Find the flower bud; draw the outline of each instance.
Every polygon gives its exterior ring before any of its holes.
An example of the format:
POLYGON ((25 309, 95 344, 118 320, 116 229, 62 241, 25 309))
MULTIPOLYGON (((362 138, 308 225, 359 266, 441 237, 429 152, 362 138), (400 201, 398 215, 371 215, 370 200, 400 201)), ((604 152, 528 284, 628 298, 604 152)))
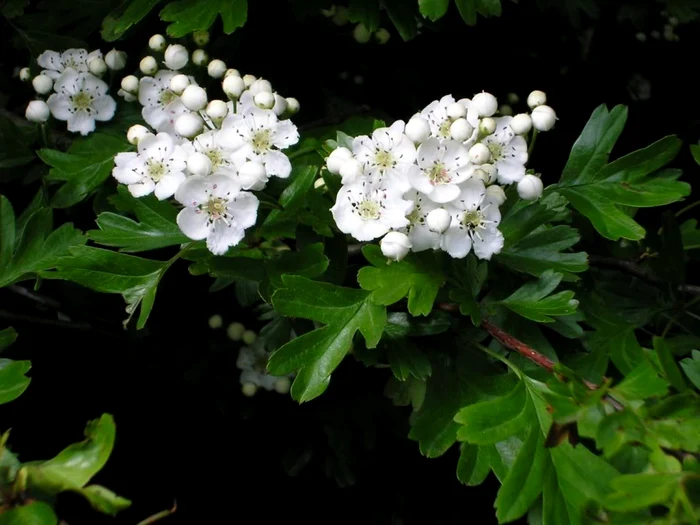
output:
POLYGON ((103 76, 107 70, 107 66, 104 60, 100 57, 96 57, 91 60, 88 64, 88 68, 91 73, 96 76, 99 77, 103 76))
POLYGON ((269 92, 261 92, 255 95, 254 100, 255 105, 262 109, 268 110, 273 108, 275 104, 275 98, 273 94, 269 92))
POLYGON ((113 49, 107 53, 104 60, 108 68, 114 71, 118 71, 123 69, 126 67, 127 59, 127 53, 113 49))
POLYGON ((498 108, 498 103, 496 97, 489 93, 483 92, 475 95, 471 101, 471 105, 470 107, 474 109, 479 117, 489 117, 495 114, 498 108))
POLYGON ((247 74, 242 77, 246 88, 250 87, 257 79, 258 78, 253 75, 249 74, 247 74))
POLYGON ((275 102, 273 108, 272 108, 275 115, 279 117, 285 113, 287 109, 287 104, 286 99, 275 93, 274 98, 275 102))
POLYGON ((347 161, 353 157, 353 153, 347 148, 343 147, 339 147, 333 150, 329 156, 326 160, 326 164, 329 172, 333 174, 338 175, 343 164, 347 161))
POLYGON ((50 110, 48 104, 42 100, 34 100, 30 101, 26 109, 25 114, 26 119, 31 122, 42 123, 47 121, 50 115, 50 110))
POLYGON ((210 39, 210 35, 208 31, 204 30, 196 31, 192 34, 193 40, 197 46, 204 46, 208 44, 210 39))
POLYGON ((194 175, 199 176, 206 176, 210 174, 213 167, 211 159, 205 154, 201 152, 195 152, 188 157, 186 162, 188 171, 194 175))
POLYGON ((223 61, 218 59, 215 59, 208 63, 207 70, 208 74, 213 78, 222 78, 224 75, 227 69, 226 65, 223 61))
POLYGON ((247 161, 238 169, 238 178, 242 188, 246 190, 253 189, 258 190, 263 188, 268 179, 266 170, 263 164, 256 161, 247 161))
POLYGON ((314 189, 322 190, 326 188, 326 184, 324 178, 320 177, 314 181, 314 189))
POLYGON ((359 161, 353 158, 350 158, 343 163, 340 168, 339 172, 341 179, 342 184, 350 184, 356 181, 363 175, 364 171, 364 165, 359 161))
POLYGON ((478 169, 482 172, 484 177, 483 180, 486 185, 493 183, 496 180, 498 172, 496 167, 493 164, 487 163, 480 165, 478 169))
POLYGON ((257 338, 257 333, 251 330, 245 330, 242 334, 241 338, 244 344, 248 345, 252 345, 256 340, 257 338))
POLYGON ((252 95, 256 95, 262 92, 272 93, 272 88, 271 84, 268 80, 260 78, 255 80, 249 85, 249 89, 252 95))
POLYGON ((428 213, 426 221, 428 228, 432 231, 438 233, 444 233, 449 227, 451 223, 451 215, 443 208, 437 208, 428 213))
POLYGON ((298 100, 297 99, 292 97, 289 97, 285 99, 287 106, 287 112, 289 115, 293 115, 299 112, 300 110, 300 104, 298 100))
POLYGON ((534 108, 546 104, 547 100, 546 94, 544 92, 537 90, 531 92, 528 96, 527 100, 527 104, 530 108, 534 108))
POLYGON ((551 107, 544 105, 539 105, 531 112, 532 126, 539 131, 548 131, 554 127, 557 119, 556 114, 551 107))
POLYGON ((137 100, 138 98, 132 94, 127 92, 123 89, 119 89, 117 93, 117 95, 123 97, 126 102, 133 102, 137 100))
POLYGON ((486 192, 485 199, 493 203, 498 206, 502 205, 506 200, 506 196, 504 191, 501 186, 497 185, 491 185, 486 188, 486 192))
POLYGON ((431 133, 428 121, 420 115, 416 114, 410 119, 405 128, 405 133, 412 142, 419 143, 428 139, 431 133))
POLYGON ((223 324, 223 320, 221 315, 217 314, 215 314, 210 317, 208 321, 209 327, 212 329, 216 329, 221 328, 223 324))
POLYGON ((189 54, 186 48, 179 44, 172 44, 167 47, 164 56, 164 61, 167 68, 173 70, 179 70, 186 66, 189 60, 189 54))
POLYGON ((258 387, 254 384, 249 382, 247 382, 242 385, 241 390, 244 396, 249 397, 250 397, 254 396, 257 391, 258 387))
POLYGON ((145 126, 137 124, 130 127, 127 132, 127 138, 129 143, 133 145, 138 145, 138 142, 144 137, 151 134, 151 132, 145 126))
POLYGON ((184 113, 175 120, 174 129, 177 134, 187 138, 192 138, 201 132, 204 123, 201 117, 195 113, 184 113))
POLYGON ((165 49, 167 44, 166 40, 163 35, 159 34, 155 34, 151 36, 148 42, 148 45, 151 50, 155 52, 163 52, 165 49))
POLYGON ((53 80, 46 75, 41 74, 32 79, 32 85, 36 93, 44 95, 50 93, 53 87, 53 80))
POLYGON ((139 80, 136 76, 132 75, 128 75, 121 80, 121 87, 126 93, 134 95, 134 94, 138 93, 139 87, 139 80))
POLYGON ((186 108, 192 111, 197 111, 203 109, 207 104, 207 93, 201 86, 189 84, 182 93, 181 98, 182 103, 184 104, 186 108))
POLYGON ((230 323, 227 329, 227 335, 231 340, 236 341, 240 341, 240 340, 245 329, 244 325, 238 322, 230 323))
POLYGON ((233 75, 239 77, 241 76, 239 71, 237 69, 233 68, 228 68, 230 69, 227 69, 224 75, 224 77, 229 77, 227 76, 233 75))
POLYGON ((481 119, 479 126, 479 131, 481 135, 485 136, 490 135, 494 133, 496 129, 496 121, 492 118, 489 117, 481 119))
POLYGON ((338 26, 343 26, 347 24, 349 20, 348 8, 344 6, 336 6, 336 10, 335 14, 332 18, 333 23, 338 26))
POLYGON ((469 151, 469 157, 473 164, 477 165, 481 165, 489 161, 491 157, 491 153, 487 146, 481 143, 476 143, 469 151))
POLYGON ((206 108, 206 113, 212 120, 216 121, 220 121, 224 119, 228 113, 228 107, 225 101, 219 100, 211 100, 208 104, 206 108))
POLYGON ((145 56, 140 62, 139 67, 142 73, 146 75, 151 75, 155 74, 158 70, 158 66, 156 61, 153 56, 145 56))
POLYGON ((192 61, 194 65, 199 66, 206 66, 209 60, 209 55, 205 50, 201 49, 196 49, 192 54, 192 61))
POLYGON ((379 28, 374 34, 375 40, 381 45, 382 45, 386 44, 389 40, 391 36, 391 34, 387 29, 383 28, 379 28))
POLYGON ((28 67, 23 67, 25 68, 21 68, 19 73, 19 77, 21 81, 26 82, 30 80, 31 79, 31 75, 30 68, 28 67))
POLYGON ((392 231, 385 235, 380 242, 381 250, 384 256, 393 261, 401 261, 409 252, 412 245, 407 236, 403 233, 392 231))
POLYGON ((291 383, 290 379, 287 377, 280 377, 275 381, 274 386, 275 390, 279 393, 284 395, 288 393, 290 389, 291 383))
POLYGON ((520 99, 519 100, 519 96, 515 93, 511 92, 512 93, 508 93, 507 98, 508 103, 512 105, 514 105, 518 103, 520 99))
POLYGON ((512 116, 513 114, 513 109, 510 105, 506 104, 504 104, 499 107, 499 111, 500 115, 505 116, 512 116))
POLYGON ((455 102, 446 107, 446 112, 448 117, 453 120, 466 117, 467 112, 466 107, 458 102, 455 102))
POLYGON ((190 85, 190 80, 188 76, 183 74, 177 74, 172 77, 169 83, 170 90, 176 94, 181 95, 186 88, 190 85))
POLYGON ((223 90, 225 94, 231 98, 238 98, 242 93, 245 89, 245 85, 244 81, 241 77, 233 75, 226 76, 222 84, 223 90))
POLYGON ((371 38, 371 33, 363 24, 359 23, 354 27, 353 34, 354 38, 358 43, 363 44, 367 43, 371 38))
POLYGON ((531 116, 525 113, 521 113, 513 117, 510 123, 510 126, 514 133, 518 135, 522 135, 527 133, 531 130, 532 126, 532 121, 531 116))
POLYGON ((333 4, 328 8, 321 9, 321 13, 324 17, 329 18, 335 16, 337 10, 336 5, 333 4))
POLYGON ((534 175, 527 174, 519 181, 517 187, 518 195, 525 200, 535 200, 542 196, 543 190, 543 184, 540 178, 534 175))
POLYGON ((452 123, 450 127, 450 134, 453 139, 458 141, 463 142, 470 138, 473 133, 473 127, 469 124, 465 118, 459 118, 452 123))

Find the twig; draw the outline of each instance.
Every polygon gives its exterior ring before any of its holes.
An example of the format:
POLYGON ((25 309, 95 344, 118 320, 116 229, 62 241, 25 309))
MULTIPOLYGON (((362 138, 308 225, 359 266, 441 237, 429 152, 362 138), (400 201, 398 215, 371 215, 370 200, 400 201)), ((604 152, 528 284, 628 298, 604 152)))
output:
POLYGON ((0 310, 0 317, 12 321, 16 321, 32 323, 50 326, 80 330, 85 331, 93 330, 93 327, 89 324, 70 321, 53 320, 13 313, 5 310, 0 310))
POLYGON ((164 510, 145 519, 136 525, 150 525, 162 519, 167 517, 176 512, 177 508, 177 504, 175 500, 172 509, 164 510))
POLYGON ((60 303, 54 299, 45 296, 32 291, 16 284, 13 284, 7 287, 10 291, 34 301, 38 303, 51 308, 56 309, 60 308, 60 303))

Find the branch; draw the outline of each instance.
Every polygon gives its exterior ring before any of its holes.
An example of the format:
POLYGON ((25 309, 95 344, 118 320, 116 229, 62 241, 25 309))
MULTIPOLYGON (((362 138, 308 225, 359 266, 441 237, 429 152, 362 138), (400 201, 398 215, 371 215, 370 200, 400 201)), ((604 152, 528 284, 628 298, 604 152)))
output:
POLYGON ((158 521, 171 515, 176 512, 177 508, 177 504, 175 500, 172 508, 162 511, 147 518, 138 523, 137 525, 150 525, 158 521))

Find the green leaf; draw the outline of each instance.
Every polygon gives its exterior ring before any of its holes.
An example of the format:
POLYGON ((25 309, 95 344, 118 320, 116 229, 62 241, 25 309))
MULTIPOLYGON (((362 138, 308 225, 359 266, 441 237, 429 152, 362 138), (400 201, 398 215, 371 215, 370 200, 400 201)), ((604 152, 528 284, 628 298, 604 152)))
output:
POLYGON ((504 480, 495 500, 496 514, 500 524, 515 520, 524 515, 536 500, 542 491, 545 477, 550 466, 550 455, 544 444, 544 436, 539 427, 533 426, 516 459, 504 480))
POLYGON ((12 344, 16 340, 17 336, 17 332, 11 327, 6 328, 0 331, 0 352, 12 344))
POLYGON ((417 319, 404 312, 392 312, 388 314, 385 332, 389 337, 396 339, 407 337, 415 337, 435 335, 445 332, 450 328, 451 324, 450 316, 446 312, 436 311, 426 319, 417 319))
POLYGON ((87 231, 88 237, 97 243, 107 246, 117 247, 124 252, 139 252, 157 249, 189 242, 188 238, 183 234, 177 225, 176 220, 178 212, 172 204, 166 201, 160 201, 152 195, 135 199, 124 186, 119 186, 119 202, 124 211, 132 212, 136 217, 138 221, 112 212, 104 212, 99 215, 96 221, 100 229, 87 231))
POLYGON ((52 149, 42 149, 37 152, 42 161, 51 167, 47 179, 54 181, 66 181, 51 198, 51 206, 59 208, 66 208, 74 205, 85 199, 110 176, 114 163, 114 158, 118 152, 127 151, 130 147, 124 137, 102 132, 97 132, 86 138, 79 138, 73 141, 66 153, 52 149))
POLYGON ((533 321, 545 323, 554 321, 551 316, 560 316, 572 314, 576 309, 579 302, 573 299, 574 291, 563 291, 553 295, 549 295, 561 282, 562 274, 547 269, 540 277, 538 281, 525 284, 507 298, 496 303, 502 305, 522 316, 533 321))
POLYGON ((455 0, 458 10, 462 18, 466 24, 471 25, 475 25, 477 21, 477 0, 455 0))
POLYGON ((131 501, 117 495, 108 489, 99 485, 90 485, 77 491, 87 499, 93 507, 100 512, 113 516, 131 506, 131 501))
POLYGON ((44 502, 35 500, 26 505, 19 506, 3 511, 0 515, 0 525, 57 525, 58 519, 50 505, 44 502))
POLYGON ((379 0, 349 0, 348 11, 348 17, 351 22, 360 23, 370 32, 374 32, 379 28, 380 18, 379 0))
POLYGON ((267 302, 276 288, 284 288, 283 275, 298 275, 303 277, 312 278, 318 277, 324 273, 328 267, 329 263, 329 259, 324 255, 324 245, 321 243, 316 243, 304 247, 302 251, 289 251, 283 252, 279 258, 266 260, 264 264, 265 265, 266 277, 260 287, 261 293, 267 302))
POLYGON ((325 324, 323 327, 297 337, 275 352, 268 363, 268 370, 275 375, 282 375, 297 371, 297 376, 292 386, 292 396, 299 402, 308 401, 320 395, 328 386, 331 374, 344 358, 351 346, 356 332, 362 333, 368 348, 374 348, 378 344, 386 323, 386 308, 373 303, 370 299, 370 294, 365 291, 341 287, 326 283, 315 282, 300 276, 284 275, 282 279, 284 287, 276 291, 272 298, 273 305, 282 315, 309 319, 325 324))
POLYGON ((693 384, 696 388, 700 389, 700 351, 696 350, 692 350, 692 358, 686 358, 681 361, 680 364, 683 370, 688 378, 693 384))
POLYGON ((698 221, 695 219, 691 219, 684 222, 680 227, 683 245, 685 250, 688 250, 700 248, 700 229, 697 228, 698 221))
POLYGON ((122 5, 107 16, 103 22, 101 33, 102 39, 109 42, 119 39, 127 30, 141 21, 161 0, 132 0, 127 3, 122 5))
POLYGON ((449 5, 449 0, 418 0, 419 8, 421 15, 425 18, 435 21, 443 17, 447 12, 449 5))
POLYGON ((20 16, 24 13, 24 9, 28 6, 30 0, 6 0, 0 9, 0 14, 4 17, 8 19, 16 18, 20 16))
POLYGON ((685 381, 678 365, 668 346, 662 337, 653 337, 653 346, 657 356, 662 371, 665 378, 674 388, 680 392, 687 390, 688 386, 685 381))
POLYGON ((168 266, 166 262, 154 261, 99 248, 80 246, 70 250, 70 256, 62 258, 57 265, 57 271, 42 274, 45 278, 67 280, 103 293, 117 293, 122 295, 127 303, 128 322, 138 306, 141 305, 140 313, 137 323, 137 329, 143 328, 152 309, 158 284, 168 266))
POLYGON ((696 163, 700 165, 700 144, 692 144, 694 145, 690 145, 690 150, 693 157, 696 163))
POLYGON ((389 263, 377 245, 368 245, 363 248, 364 257, 374 266, 363 267, 358 273, 358 282, 364 290, 372 291, 371 298, 375 303, 386 306, 393 304, 408 296, 408 310, 414 316, 430 314, 439 289, 446 280, 445 276, 441 271, 433 253, 413 254, 402 261, 389 263))
POLYGON ((488 447, 477 446, 466 443, 461 443, 460 448, 460 454, 457 469, 457 476, 460 482, 466 485, 471 486, 479 485, 484 482, 490 471, 491 454, 488 447))
POLYGON ((627 375, 644 362, 645 356, 642 348, 637 341, 633 327, 627 327, 608 331, 597 332, 591 341, 592 348, 599 348, 609 356, 617 368, 622 374, 627 375))
POLYGON ((168 4, 160 13, 161 20, 172 23, 167 27, 167 32, 171 37, 178 38, 195 31, 207 30, 214 22, 218 14, 222 18, 224 33, 231 34, 238 28, 243 26, 247 20, 248 8, 247 0, 178 0, 168 4))
POLYGON ((648 362, 644 361, 629 373, 626 376, 621 382, 612 389, 614 395, 630 400, 645 399, 666 394, 668 389, 668 384, 664 379, 660 378, 656 372, 648 362))
POLYGON ((417 34, 417 26, 415 12, 413 7, 410 2, 406 2, 403 0, 385 0, 384 5, 390 19, 404 41, 408 41, 414 38, 417 34))
POLYGON ((0 117, 0 169, 7 169, 25 165, 30 163, 36 158, 31 146, 31 138, 9 118, 4 115, 0 117))
POLYGON ((52 232, 52 210, 43 208, 35 210, 27 219, 20 218, 19 224, 25 223, 20 229, 16 227, 14 212, 10 203, 5 197, 0 195, 0 288, 20 280, 32 278, 38 273, 56 267, 61 257, 67 254, 71 248, 84 244, 86 240, 84 236, 70 224, 65 224, 52 232))
POLYGON ((501 0, 477 0, 477 8, 482 16, 501 16, 501 0))
POLYGON ((431 375, 432 369, 430 361, 426 354, 410 341, 404 339, 397 341, 391 341, 387 347, 387 356, 394 376, 401 381, 405 381, 410 375, 420 380, 425 380, 431 375))
POLYGON ((605 499, 604 506, 608 509, 615 511, 631 511, 669 502, 677 490, 682 490, 680 486, 683 478, 681 473, 643 473, 618 476, 610 481, 610 487, 615 491, 605 499))
POLYGON ((30 370, 31 366, 30 361, 15 361, 8 359, 0 359, 0 404, 8 403, 21 395, 26 390, 31 380, 25 374, 30 370))

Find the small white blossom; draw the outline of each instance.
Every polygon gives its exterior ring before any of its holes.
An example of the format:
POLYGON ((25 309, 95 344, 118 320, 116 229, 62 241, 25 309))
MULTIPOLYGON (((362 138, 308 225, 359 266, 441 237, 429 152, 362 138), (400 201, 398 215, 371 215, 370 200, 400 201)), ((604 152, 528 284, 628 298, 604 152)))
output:
POLYGON ((52 114, 58 120, 67 121, 67 130, 73 132, 78 132, 82 135, 86 135, 95 130, 95 121, 108 121, 113 117, 116 109, 116 101, 107 94, 108 87, 105 82, 89 73, 79 73, 72 69, 68 69, 56 81, 54 87, 55 93, 50 96, 47 101, 52 114))
POLYGON ((289 115, 293 115, 299 112, 300 110, 300 105, 299 101, 295 98, 291 97, 289 97, 285 99, 285 100, 287 104, 287 112, 289 115))
POLYGON ((190 80, 188 76, 183 74, 177 74, 172 76, 169 82, 169 87, 171 91, 177 95, 181 95, 184 91, 190 84, 190 80))
POLYGON ((236 175, 237 180, 245 190, 259 190, 263 189, 269 179, 268 178, 264 165, 256 161, 246 161, 238 170, 237 177, 236 175))
POLYGON ((448 114, 447 110, 456 100, 450 95, 446 95, 439 100, 434 101, 430 104, 421 112, 421 116, 427 120, 430 128, 431 136, 440 139, 450 139, 450 129, 452 122, 448 114))
POLYGON ((158 66, 156 61, 154 57, 150 56, 146 56, 140 61, 139 66, 139 70, 146 75, 151 75, 155 74, 158 70, 158 66))
POLYGON ((127 53, 113 49, 106 54, 105 58, 105 62, 108 68, 114 71, 118 71, 123 69, 126 67, 127 59, 127 53))
POLYGON ((127 93, 134 94, 138 93, 139 89, 139 80, 136 76, 132 75, 128 75, 121 80, 121 89, 127 93))
POLYGON ((29 102, 25 112, 25 116, 29 121, 38 123, 42 123, 47 121, 50 115, 50 111, 49 107, 45 101, 41 100, 34 100, 29 102))
POLYGON ((91 73, 99 77, 101 77, 105 74, 107 70, 107 66, 104 60, 100 57, 94 57, 88 64, 88 68, 91 73))
POLYGON ((195 137, 192 142, 193 152, 203 153, 211 160, 211 172, 215 174, 225 174, 234 178, 238 167, 234 161, 235 137, 231 132, 219 131, 208 131, 195 137))
POLYGON ((170 81, 177 74, 173 71, 161 70, 153 77, 143 77, 140 81, 138 92, 139 102, 143 105, 142 114, 145 121, 157 131, 173 132, 174 124, 177 117, 188 112, 180 97, 170 89, 170 81))
POLYGON ((242 77, 242 79, 244 82, 246 88, 248 88, 257 80, 256 76, 249 74, 247 74, 242 77))
POLYGON ((511 129, 518 135, 522 135, 527 133, 531 130, 532 126, 532 120, 529 114, 521 113, 522 114, 515 115, 510 123, 511 129))
POLYGON ((147 135, 152 133, 144 126, 138 124, 130 127, 127 132, 127 139, 131 145, 137 145, 140 140, 147 135))
POLYGON ((418 149, 417 156, 418 169, 409 170, 409 179, 413 187, 435 202, 440 203, 449 202, 457 197, 460 192, 458 184, 466 180, 469 176, 468 170, 469 166, 469 153, 461 143, 451 140, 441 142, 434 138, 426 140, 418 149))
POLYGON ((527 101, 528 106, 532 109, 547 103, 547 98, 545 93, 539 90, 536 90, 531 92, 528 96, 527 101))
POLYGON ((490 117, 495 114, 498 108, 498 103, 496 97, 489 93, 483 92, 475 95, 471 100, 470 109, 475 112, 479 118, 490 117))
POLYGON ((431 129, 427 119, 419 114, 412 117, 406 125, 405 130, 406 135, 415 143, 420 143, 426 140, 430 137, 431 129))
POLYGON ((210 174, 213 166, 210 158, 206 154, 199 152, 195 152, 187 157, 187 170, 193 175, 202 176, 206 176, 210 174))
POLYGON ((156 52, 163 52, 165 49, 167 44, 166 40, 163 35, 159 34, 155 34, 149 38, 148 44, 150 49, 156 52))
POLYGON ((273 108, 275 103, 275 99, 273 94, 269 92, 261 92, 256 94, 254 98, 254 102, 257 107, 265 110, 269 110, 273 108))
POLYGON ((532 111, 531 116, 533 127, 539 131, 550 131, 554 126, 557 119, 555 111, 551 107, 544 105, 539 105, 532 111))
POLYGON ((211 100, 207 105, 206 109, 206 113, 212 120, 216 121, 220 121, 228 115, 228 106, 224 101, 220 100, 211 100))
POLYGON ((174 132, 178 135, 188 138, 193 138, 201 132, 204 126, 204 120, 196 113, 189 113, 184 113, 177 117, 174 124, 174 132))
POLYGON ((207 93, 205 89, 197 85, 189 84, 184 90, 181 96, 181 101, 188 110, 194 111, 198 111, 205 108, 207 104, 207 93))
POLYGON ((389 259, 398 262, 405 258, 412 246, 410 241, 407 235, 403 233, 395 231, 391 231, 385 235, 380 242, 380 245, 383 255, 389 259))
POLYGON ((480 134, 485 136, 494 133, 496 129, 496 122, 493 118, 487 117, 480 120, 479 129, 480 134))
POLYGON ((437 233, 444 233, 449 227, 451 223, 451 217, 448 211, 443 208, 436 208, 427 215, 427 225, 430 230, 437 233))
POLYGON ((535 200, 541 197, 543 190, 543 184, 540 178, 534 175, 527 174, 519 181, 517 187, 518 195, 525 200, 535 200))
POLYGON ((240 76, 230 75, 225 78, 222 85, 224 93, 228 96, 234 98, 239 98, 244 91, 246 87, 244 81, 240 76))
POLYGON ((451 138, 460 142, 465 142, 473 135, 474 129, 468 122, 465 118, 459 118, 453 122, 450 127, 450 134, 451 138))
POLYGON ((485 138, 483 142, 488 148, 491 154, 491 161, 498 171, 498 181, 502 184, 508 184, 519 181, 525 174, 525 165, 528 159, 527 144, 523 137, 515 134, 511 128, 510 123, 513 117, 503 117, 496 119, 497 129, 495 133, 485 138))
POLYGON ((334 149, 326 159, 326 165, 329 172, 336 175, 340 174, 340 170, 342 166, 345 162, 353 157, 353 153, 347 148, 343 147, 339 147, 334 149))
POLYGON ((208 63, 207 69, 208 75, 214 78, 218 79, 223 77, 227 69, 226 65, 223 61, 218 59, 215 59, 208 63))
POLYGON ((236 365, 241 371, 239 380, 242 385, 250 385, 263 388, 268 391, 276 389, 276 383, 282 378, 270 375, 267 371, 267 365, 270 355, 264 348, 262 342, 258 342, 250 346, 242 347, 239 352, 236 365))
POLYGON ((164 55, 164 62, 167 68, 171 70, 178 70, 184 68, 187 64, 189 60, 189 54, 186 48, 179 44, 171 44, 166 48, 164 55))
POLYGON ((24 67, 20 69, 19 73, 19 77, 21 81, 26 82, 30 80, 31 79, 31 75, 30 68, 28 67, 24 67))
POLYGON ((438 209, 439 205, 430 200, 423 194, 415 190, 412 190, 405 194, 404 198, 414 203, 413 209, 407 217, 409 223, 405 230, 412 245, 412 251, 417 252, 431 249, 436 251, 440 246, 441 235, 430 229, 426 218, 434 211, 438 209))
POLYGON ((276 93, 274 95, 275 102, 272 110, 279 118, 287 112, 287 100, 283 97, 276 93))
POLYGON ((82 72, 86 73, 89 71, 88 66, 89 62, 94 58, 101 58, 102 54, 99 50, 88 53, 86 49, 69 49, 61 53, 49 50, 45 51, 37 57, 37 62, 39 66, 43 68, 42 74, 47 76, 55 80, 63 73, 67 70, 70 69, 76 72, 82 72))
POLYGON ((355 158, 350 158, 342 164, 339 173, 341 177, 341 184, 351 184, 361 179, 365 174, 365 165, 360 161, 355 158))
POLYGON ((53 79, 48 76, 44 74, 40 74, 35 77, 32 81, 32 85, 37 94, 43 95, 47 94, 51 92, 53 88, 53 79))
POLYGON ((266 92, 271 93, 273 92, 271 83, 268 80, 261 78, 254 80, 249 86, 249 90, 254 96, 262 92, 266 92))
POLYGON ((197 66, 206 66, 209 60, 209 56, 205 50, 201 49, 196 49, 192 54, 192 62, 197 66))

